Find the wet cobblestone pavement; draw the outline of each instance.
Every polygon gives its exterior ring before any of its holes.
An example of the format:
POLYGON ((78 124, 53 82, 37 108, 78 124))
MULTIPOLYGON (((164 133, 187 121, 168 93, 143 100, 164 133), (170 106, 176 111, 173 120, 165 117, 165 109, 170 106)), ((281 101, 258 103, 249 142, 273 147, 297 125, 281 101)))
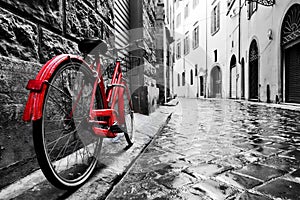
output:
POLYGON ((169 123, 141 156, 125 177, 111 192, 107 199, 214 199, 256 199, 261 200, 276 199, 300 199, 300 135, 299 112, 226 100, 211 100, 181 99, 169 123))
MULTIPOLYGON (((120 138, 119 142, 112 142, 112 140, 108 138, 105 139, 105 153, 103 157, 99 157, 99 163, 89 180, 80 187, 75 190, 63 190, 56 188, 47 181, 41 170, 37 170, 24 177, 21 177, 16 181, 4 188, 0 190, 0 199, 6 200, 10 199, 23 200, 36 200, 47 200, 68 199, 72 200, 77 199, 104 199, 109 193, 115 184, 119 182, 130 168, 142 152, 151 142, 155 136, 159 133, 169 120, 171 115, 176 108, 175 105, 179 102, 176 100, 172 100, 168 106, 161 106, 149 115, 144 115, 136 113, 134 115, 135 142, 131 148, 125 150, 124 148, 127 144, 124 137, 120 138)), ((20 171, 24 170, 21 165, 20 171)), ((104 151, 102 148, 102 154, 104 151)))

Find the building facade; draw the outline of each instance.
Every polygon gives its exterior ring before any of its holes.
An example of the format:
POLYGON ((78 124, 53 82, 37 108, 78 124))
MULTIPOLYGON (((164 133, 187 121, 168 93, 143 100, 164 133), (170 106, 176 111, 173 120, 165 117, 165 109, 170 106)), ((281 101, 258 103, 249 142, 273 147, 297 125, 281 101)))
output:
POLYGON ((261 1, 257 2, 239 1, 229 1, 228 8, 227 17, 229 21, 236 21, 232 23, 237 25, 239 31, 231 38, 228 33, 228 43, 240 44, 240 46, 235 48, 228 56, 227 65, 230 70, 229 78, 232 85, 236 85, 236 91, 229 89, 229 97, 236 98, 244 98, 250 100, 268 102, 300 103, 299 60, 299 40, 300 24, 299 26, 300 1, 296 0, 282 1, 261 1), (234 12, 238 12, 240 6, 240 14, 235 15, 234 12))
POLYGON ((299 60, 299 26, 299 8, 300 0, 279 1, 269 0, 262 1, 230 0, 226 1, 216 0, 201 1, 197 9, 193 11, 193 6, 197 4, 197 0, 187 0, 179 1, 174 1, 175 40, 174 44, 175 50, 174 84, 175 92, 179 96, 191 97, 204 96, 212 98, 223 98, 242 99, 266 102, 300 103, 299 60), (199 34, 197 39, 193 39, 195 27, 199 23, 199 34), (195 45, 199 39, 199 47, 194 49, 195 45))
POLYGON ((172 56, 172 51, 171 44, 174 40, 169 21, 170 17, 167 15, 170 15, 170 5, 168 0, 165 2, 161 0, 157 2, 156 19, 156 48, 155 46, 156 52, 156 62, 157 66, 156 77, 157 86, 159 89, 159 104, 163 104, 173 98, 173 94, 172 85, 174 64, 172 56))
POLYGON ((170 20, 171 26, 174 31, 173 54, 175 63, 173 73, 173 82, 174 92, 177 96, 192 97, 205 97, 206 83, 207 56, 206 54, 207 36, 206 5, 204 6, 203 2, 198 0, 182 0, 184 1, 175 0, 173 7, 174 11, 173 20, 170 20))
POLYGON ((206 93, 209 98, 227 98, 228 82, 228 69, 226 65, 227 57, 227 45, 226 36, 228 32, 228 29, 232 29, 229 24, 227 24, 226 14, 226 10, 227 6, 226 1, 219 0, 207 0, 207 14, 206 18, 207 22, 207 52, 206 50, 207 58, 207 88, 206 93))

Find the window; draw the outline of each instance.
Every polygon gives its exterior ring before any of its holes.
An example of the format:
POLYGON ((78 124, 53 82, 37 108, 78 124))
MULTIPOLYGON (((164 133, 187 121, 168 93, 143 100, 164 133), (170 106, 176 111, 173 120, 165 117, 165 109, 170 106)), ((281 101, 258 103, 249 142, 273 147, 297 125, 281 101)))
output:
POLYGON ((184 53, 186 56, 189 52, 189 35, 187 34, 184 39, 184 53))
POLYGON ((193 47, 194 49, 198 47, 199 45, 199 26, 198 26, 194 28, 193 33, 193 47))
POLYGON ((184 18, 187 18, 189 14, 189 4, 186 4, 184 11, 184 18))
POLYGON ((190 73, 190 85, 193 85, 193 70, 191 68, 190 73))
POLYGON ((214 50, 214 62, 217 62, 217 56, 218 58, 217 54, 217 50, 214 50))
POLYGON ((178 86, 180 86, 180 74, 178 72, 178 78, 177 76, 178 80, 178 86))
POLYGON ((204 77, 202 76, 200 76, 200 96, 204 96, 204 77))
POLYGON ((175 54, 176 49, 175 44, 172 48, 172 60, 173 64, 175 61, 175 57, 176 53, 175 54))
POLYGON ((220 3, 218 3, 214 8, 211 13, 211 34, 213 35, 217 33, 220 28, 220 3))
POLYGON ((248 19, 250 19, 252 15, 256 12, 258 4, 256 3, 258 2, 248 2, 248 19))
POLYGON ((181 44, 180 39, 177 43, 176 48, 176 57, 177 59, 181 58, 181 44))
POLYGON ((182 72, 182 86, 185 86, 185 72, 182 72))
POLYGON ((198 66, 199 65, 195 64, 195 76, 198 76, 198 66))
POLYGON ((177 16, 176 21, 176 27, 179 27, 181 23, 181 14, 180 12, 177 16))
POLYGON ((194 8, 199 4, 199 0, 193 0, 193 8, 194 8))

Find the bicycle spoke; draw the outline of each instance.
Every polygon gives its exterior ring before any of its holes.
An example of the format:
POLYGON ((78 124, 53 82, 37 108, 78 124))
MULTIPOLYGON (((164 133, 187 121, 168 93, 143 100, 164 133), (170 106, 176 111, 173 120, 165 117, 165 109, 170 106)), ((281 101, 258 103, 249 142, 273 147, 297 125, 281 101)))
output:
POLYGON ((49 83, 48 84, 48 85, 60 92, 66 96, 64 97, 66 97, 72 100, 72 96, 71 96, 67 94, 59 88, 49 83))
MULTIPOLYGON (((69 138, 66 144, 66 147, 63 154, 63 157, 66 157, 64 156, 69 146, 68 143, 69 145, 70 138, 69 138)), ((67 164, 66 168, 68 169, 68 160, 70 156, 67 155, 67 164)))
MULTIPOLYGON (((49 122, 47 123, 54 122, 60 122, 64 119, 61 119, 57 120, 44 120, 44 122, 49 122)), ((82 117, 78 118, 80 117, 76 118, 73 117, 72 120, 73 118, 75 122, 75 119, 77 121, 85 119, 87 119, 87 117, 82 117)))
MULTIPOLYGON (((75 152, 76 148, 77 149, 77 145, 79 142, 79 140, 77 140, 76 144, 72 152, 75 152)), ((77 162, 77 151, 76 150, 75 156, 77 162)))
POLYGON ((67 141, 63 147, 60 151, 57 156, 54 160, 55 161, 57 161, 57 157, 58 159, 60 155, 64 150, 66 146, 69 142, 69 139, 72 137, 69 137, 67 141))
POLYGON ((74 133, 74 132, 77 130, 73 131, 67 134, 62 133, 60 134, 64 136, 60 137, 57 139, 47 144, 47 146, 49 146, 54 143, 58 144, 57 143, 58 141, 69 136, 69 135, 74 133))
MULTIPOLYGON (((60 136, 64 134, 61 133, 59 137, 56 141, 52 141, 54 142, 55 142, 55 143, 49 153, 48 152, 49 156, 50 157, 51 157, 50 154, 51 155, 54 149, 58 143, 61 139, 62 137, 60 136)), ((48 146, 48 145, 47 144, 47 146, 48 146)))
POLYGON ((65 111, 62 107, 61 109, 61 105, 55 100, 50 96, 48 97, 51 98, 56 105, 60 107, 58 108, 62 111, 67 115, 71 114, 66 112, 68 111, 65 111))
MULTIPOLYGON (((53 97, 49 96, 49 98, 51 98, 56 105, 60 107, 58 108, 67 116, 68 116, 71 114, 69 113, 68 112, 63 109, 65 108, 62 108, 62 107, 53 97)), ((58 121, 60 120, 55 120, 58 121)))

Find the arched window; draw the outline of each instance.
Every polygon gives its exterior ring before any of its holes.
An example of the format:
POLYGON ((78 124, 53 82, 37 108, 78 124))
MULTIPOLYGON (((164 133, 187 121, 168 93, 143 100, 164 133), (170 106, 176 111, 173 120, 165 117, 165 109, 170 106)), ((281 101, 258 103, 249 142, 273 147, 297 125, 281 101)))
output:
POLYGON ((193 70, 191 68, 190 73, 190 85, 193 85, 193 70))
POLYGON ((178 86, 180 86, 180 74, 178 72, 178 86))
POLYGON ((182 72, 182 86, 185 86, 185 72, 182 72))

